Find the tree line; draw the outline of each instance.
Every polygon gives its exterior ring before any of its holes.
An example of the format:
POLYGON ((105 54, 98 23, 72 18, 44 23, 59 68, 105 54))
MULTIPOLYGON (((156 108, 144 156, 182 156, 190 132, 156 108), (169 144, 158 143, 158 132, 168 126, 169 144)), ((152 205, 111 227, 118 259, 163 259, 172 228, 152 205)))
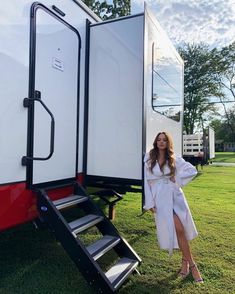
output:
POLYGON ((210 49, 208 45, 204 44, 186 44, 178 49, 185 63, 184 82, 184 127, 186 134, 194 133, 196 127, 203 129, 205 125, 209 123, 216 131, 216 139, 222 139, 226 142, 235 142, 235 62, 235 41, 233 43, 220 49, 216 48, 210 49))
POLYGON ((105 20, 117 18, 117 17, 130 15, 130 8, 131 10, 130 0, 112 0, 112 3, 109 3, 105 0, 106 1, 87 0, 83 0, 84 3, 92 10, 102 19, 105 20))

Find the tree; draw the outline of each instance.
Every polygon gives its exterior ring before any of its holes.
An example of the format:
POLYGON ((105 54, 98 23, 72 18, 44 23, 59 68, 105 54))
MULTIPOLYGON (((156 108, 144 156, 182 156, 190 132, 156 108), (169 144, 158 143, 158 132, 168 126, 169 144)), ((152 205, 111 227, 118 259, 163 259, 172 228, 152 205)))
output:
POLYGON ((214 60, 215 59, 211 58, 212 54, 207 45, 200 43, 202 44, 186 44, 178 50, 185 62, 184 87, 184 128, 187 134, 191 134, 194 132, 195 126, 201 126, 202 129, 204 126, 205 114, 209 112, 214 112, 217 110, 213 104, 210 104, 210 97, 219 97, 223 95, 216 79, 216 72, 214 60))
POLYGON ((229 101, 235 101, 235 41, 233 43, 229 45, 224 47, 220 50, 216 49, 213 50, 213 57, 216 64, 216 76, 217 82, 223 94, 219 98, 224 110, 227 127, 228 127, 233 135, 232 136, 235 142, 235 126, 233 122, 233 116, 231 115, 231 111, 228 107, 226 103, 229 101))
POLYGON ((228 91, 229 91, 235 103, 235 42, 233 42, 233 43, 229 45, 224 47, 220 50, 214 49, 214 52, 217 69, 217 78, 219 85, 228 91))
POLYGON ((226 115, 227 123, 227 125, 229 121, 230 127, 230 132, 228 132, 228 127, 227 130, 229 136, 229 140, 227 141, 231 142, 235 142, 235 106, 234 106, 228 110, 226 115))
POLYGON ((232 108, 228 110, 226 115, 222 116, 222 119, 215 119, 211 121, 210 126, 211 126, 216 130, 215 135, 215 139, 218 140, 222 140, 222 141, 227 143, 230 142, 235 142, 234 132, 233 132, 231 128, 228 127, 228 122, 227 117, 229 117, 229 122, 232 126, 234 130, 235 128, 235 106, 232 107, 232 108))
POLYGON ((106 0, 102 2, 94 0, 83 0, 83 2, 101 18, 104 20, 117 18, 117 17, 129 15, 130 13, 130 0, 112 0, 112 4, 108 4, 106 0))

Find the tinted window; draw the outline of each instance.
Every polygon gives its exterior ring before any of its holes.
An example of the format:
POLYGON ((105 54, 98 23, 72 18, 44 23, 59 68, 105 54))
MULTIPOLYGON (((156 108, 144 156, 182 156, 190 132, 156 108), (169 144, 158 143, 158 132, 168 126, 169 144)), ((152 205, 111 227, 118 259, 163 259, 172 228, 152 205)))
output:
POLYGON ((157 46, 154 42, 152 48, 152 106, 154 110, 174 120, 179 121, 182 109, 183 87, 183 66, 169 47, 164 47, 164 42, 161 42, 161 44, 157 46))

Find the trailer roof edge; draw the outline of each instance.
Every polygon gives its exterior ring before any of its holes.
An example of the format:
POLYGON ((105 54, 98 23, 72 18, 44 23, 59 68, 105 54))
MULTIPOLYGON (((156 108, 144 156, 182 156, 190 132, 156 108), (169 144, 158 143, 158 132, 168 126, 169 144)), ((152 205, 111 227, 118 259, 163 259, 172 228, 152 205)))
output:
POLYGON ((100 22, 103 20, 93 12, 86 4, 79 0, 71 0, 75 3, 81 8, 89 14, 95 21, 100 22))
POLYGON ((140 14, 129 15, 116 18, 107 20, 97 23, 91 24, 91 26, 95 26, 104 24, 118 21, 132 18, 142 16, 144 16, 144 13, 138 13, 140 14))

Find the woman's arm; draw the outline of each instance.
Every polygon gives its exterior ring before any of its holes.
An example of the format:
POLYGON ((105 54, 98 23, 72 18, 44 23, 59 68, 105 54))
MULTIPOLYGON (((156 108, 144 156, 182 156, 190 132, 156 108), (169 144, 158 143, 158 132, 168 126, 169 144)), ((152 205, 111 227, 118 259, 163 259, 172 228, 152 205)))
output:
POLYGON ((181 187, 185 185, 191 181, 197 174, 197 171, 195 167, 190 163, 185 161, 183 158, 179 157, 177 158, 176 159, 176 169, 175 178, 175 182, 181 187))
POLYGON ((144 169, 144 193, 145 199, 144 210, 152 210, 150 211, 155 212, 155 205, 152 192, 149 184, 147 178, 147 165, 145 162, 144 169))

